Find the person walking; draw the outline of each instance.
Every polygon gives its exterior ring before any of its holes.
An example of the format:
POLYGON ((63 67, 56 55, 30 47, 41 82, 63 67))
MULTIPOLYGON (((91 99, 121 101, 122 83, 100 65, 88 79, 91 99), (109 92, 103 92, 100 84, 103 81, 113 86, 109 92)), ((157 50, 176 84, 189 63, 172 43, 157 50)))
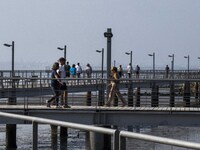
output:
POLYGON ((165 69, 166 73, 166 77, 167 79, 169 75, 169 71, 170 69, 168 65, 166 65, 165 69))
POLYGON ((82 73, 82 66, 81 68, 80 63, 77 63, 76 68, 76 72, 77 78, 80 78, 80 74, 82 73))
POLYGON ((62 90, 61 99, 61 104, 63 108, 70 108, 70 106, 68 106, 67 98, 68 98, 67 86, 66 82, 67 72, 67 68, 68 70, 66 63, 65 64, 66 60, 66 59, 62 57, 59 59, 60 67, 58 70, 58 74, 60 75, 63 86, 61 86, 61 92, 62 90))
POLYGON ((61 93, 60 92, 60 87, 62 84, 62 82, 61 82, 59 74, 58 75, 57 71, 59 68, 59 63, 57 62, 55 62, 52 67, 51 80, 51 88, 53 92, 54 95, 53 96, 51 99, 47 100, 47 107, 50 107, 51 106, 51 102, 55 100, 56 104, 57 109, 59 106, 59 97, 61 93))
POLYGON ((137 65, 135 70, 136 74, 136 78, 139 78, 140 73, 140 69, 139 65, 137 65))
POLYGON ((120 83, 119 78, 118 72, 116 67, 112 67, 111 72, 112 72, 111 83, 111 89, 110 89, 108 101, 105 103, 106 104, 104 105, 109 107, 112 101, 115 94, 116 94, 118 98, 122 101, 122 105, 123 107, 127 105, 127 104, 125 100, 121 94, 119 90, 119 81, 120 83))
POLYGON ((69 62, 67 62, 66 67, 66 77, 68 77, 69 79, 70 75, 70 71, 71 65, 70 67, 69 62))
POLYGON ((90 64, 88 63, 86 66, 85 70, 87 75, 87 78, 91 78, 92 72, 92 68, 90 64))
MULTIPOLYGON (((76 70, 75 65, 74 63, 70 69, 70 73, 72 78, 75 78, 76 76, 76 70)), ((72 81, 72 84, 75 84, 75 81, 72 81)))
POLYGON ((132 72, 132 66, 130 62, 129 65, 127 67, 127 73, 129 78, 131 78, 132 72))
POLYGON ((123 75, 123 69, 121 64, 118 68, 119 77, 120 79, 123 75))

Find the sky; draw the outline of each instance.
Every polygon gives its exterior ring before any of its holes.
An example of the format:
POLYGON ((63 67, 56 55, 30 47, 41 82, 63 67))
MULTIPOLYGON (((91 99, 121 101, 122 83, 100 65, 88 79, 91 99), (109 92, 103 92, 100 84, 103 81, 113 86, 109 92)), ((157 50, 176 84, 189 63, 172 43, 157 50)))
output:
POLYGON ((106 59, 106 39, 104 35, 108 28, 112 29, 113 36, 112 41, 112 65, 115 60, 117 66, 121 64, 125 68, 130 61, 130 57, 124 53, 133 51, 133 66, 140 65, 141 69, 152 67, 152 57, 147 56, 155 51, 156 66, 157 70, 171 64, 171 58, 167 57, 170 53, 175 55, 175 69, 180 68, 187 69, 187 60, 183 57, 190 55, 190 68, 199 68, 200 62, 196 57, 200 57, 200 0, 106 0, 16 0, 1 0, 0 9, 0 65, 0 69, 11 69, 11 49, 2 45, 5 43, 11 44, 12 41, 15 41, 15 69, 43 69, 47 66, 51 66, 59 57, 63 56, 63 51, 58 50, 57 47, 63 47, 67 44, 67 59, 71 64, 79 62, 84 68, 88 62, 94 67, 101 67, 101 55, 95 51, 105 48, 105 61, 106 59))

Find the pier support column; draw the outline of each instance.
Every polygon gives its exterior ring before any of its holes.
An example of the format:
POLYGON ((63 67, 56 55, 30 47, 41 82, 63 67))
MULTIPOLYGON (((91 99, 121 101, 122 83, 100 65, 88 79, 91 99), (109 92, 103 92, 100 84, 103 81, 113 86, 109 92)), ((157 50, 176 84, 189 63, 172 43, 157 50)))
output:
POLYGON ((58 141, 57 130, 57 126, 51 125, 51 149, 53 150, 57 150, 58 146, 58 141))
POLYGON ((195 85, 195 99, 197 103, 198 107, 199 105, 199 85, 198 84, 200 83, 196 82, 195 85))
MULTIPOLYGON (((92 132, 91 131, 89 135, 90 137, 90 143, 89 150, 111 150, 111 136, 109 135, 98 133, 92 132)), ((102 126, 100 127, 111 128, 111 126, 110 126, 102 126)))
POLYGON ((33 128, 32 132, 33 130, 32 136, 33 134, 33 144, 32 142, 33 148, 31 149, 36 150, 38 149, 38 123, 34 122, 32 124, 33 128))
POLYGON ((128 89, 128 106, 133 107, 133 87, 131 81, 130 81, 128 89))
POLYGON ((91 91, 89 91, 87 92, 86 101, 86 106, 91 106, 91 91))
POLYGON ((135 93, 136 101, 135 106, 138 107, 140 107, 140 88, 139 86, 136 90, 136 95, 135 93))
POLYGON ((7 124, 6 127, 6 149, 9 150, 15 150, 17 148, 16 139, 16 124, 7 124))
POLYGON ((105 98, 104 89, 102 87, 102 89, 98 91, 98 106, 103 106, 105 104, 104 100, 105 102, 105 98))
POLYGON ((174 86, 174 82, 171 82, 170 85, 170 102, 169 106, 172 107, 176 106, 175 105, 175 93, 174 89, 175 91, 174 86))
POLYGON ((190 82, 186 81, 184 87, 184 99, 183 97, 185 104, 186 107, 190 107, 190 82))
POLYGON ((154 83, 153 82, 152 89, 151 102, 151 107, 158 107, 159 105, 159 87, 154 83))
POLYGON ((60 127, 60 150, 67 150, 67 146, 68 132, 68 128, 64 127, 60 127))

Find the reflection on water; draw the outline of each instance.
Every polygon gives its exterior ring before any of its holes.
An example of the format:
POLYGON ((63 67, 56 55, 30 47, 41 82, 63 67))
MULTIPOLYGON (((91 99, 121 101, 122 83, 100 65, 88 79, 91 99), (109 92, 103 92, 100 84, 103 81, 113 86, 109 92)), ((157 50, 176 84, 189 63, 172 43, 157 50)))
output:
MULTIPOLYGON (((195 142, 199 143, 200 141, 200 127, 173 127, 163 126, 160 126, 156 127, 135 127, 133 128, 133 132, 138 132, 146 134, 177 139, 182 140, 195 142)), ((185 150, 187 149, 183 148, 171 146, 144 141, 131 139, 127 139, 127 150, 185 150)), ((32 126, 30 125, 17 125, 17 140, 18 150, 25 150, 32 149, 32 126)), ((85 145, 85 132, 80 132, 79 130, 75 130, 69 129, 68 132, 68 143, 67 141, 68 150, 84 150, 86 149, 85 145)), ((39 125, 38 128, 38 149, 41 150, 47 150, 51 149, 51 129, 49 125, 39 125)), ((6 149, 5 148, 5 125, 0 125, 0 150, 6 149)), ((59 134, 58 136, 58 143, 60 143, 59 134)), ((58 134, 59 132, 59 127, 58 129, 58 134)), ((59 149, 60 145, 58 145, 59 149)))

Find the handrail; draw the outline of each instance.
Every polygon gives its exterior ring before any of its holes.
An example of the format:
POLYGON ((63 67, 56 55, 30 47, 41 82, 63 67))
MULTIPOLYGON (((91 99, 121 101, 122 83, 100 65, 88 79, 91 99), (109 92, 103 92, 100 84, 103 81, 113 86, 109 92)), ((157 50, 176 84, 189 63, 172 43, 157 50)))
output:
MULTIPOLYGON (((5 117, 27 121, 29 121, 33 123, 34 126, 35 124, 36 123, 47 124, 51 125, 60 126, 68 128, 83 130, 100 133, 111 135, 113 136, 113 150, 118 150, 118 146, 119 144, 117 139, 118 135, 118 130, 114 129, 110 129, 101 127, 98 127, 90 125, 86 125, 75 123, 73 123, 61 121, 50 119, 48 119, 36 117, 27 116, 14 114, 2 112, 0 112, 0 116, 5 117)), ((36 139, 33 139, 34 142, 36 139)), ((34 133, 32 134, 36 134, 38 133, 34 133)), ((32 136, 36 138, 38 137, 32 136)), ((36 143, 32 143, 34 144, 36 143)))
POLYGON ((200 144, 198 143, 185 141, 181 140, 173 139, 162 137, 155 136, 151 135, 149 135, 138 133, 129 132, 125 131, 121 131, 119 134, 120 137, 119 138, 120 150, 123 150, 121 142, 122 140, 122 138, 131 138, 135 139, 148 141, 151 142, 155 142, 157 143, 169 145, 183 147, 185 148, 200 149, 200 144))
POLYGON ((0 112, 0 116, 2 117, 6 117, 15 119, 24 120, 32 122, 33 126, 33 130, 37 132, 33 132, 33 145, 34 149, 37 149, 37 134, 38 130, 37 129, 38 123, 44 124, 48 124, 52 125, 59 126, 76 129, 84 130, 88 131, 101 133, 111 135, 113 136, 113 145, 112 149, 115 150, 123 150, 123 146, 122 141, 123 138, 131 138, 148 141, 151 142, 155 142, 157 143, 169 145, 183 147, 185 148, 200 149, 200 145, 199 143, 191 142, 180 140, 161 137, 150 135, 143 134, 139 133, 135 133, 126 131, 120 131, 117 129, 110 129, 101 127, 97 127, 90 125, 86 125, 61 121, 36 117, 27 116, 14 114, 2 112, 0 112))

